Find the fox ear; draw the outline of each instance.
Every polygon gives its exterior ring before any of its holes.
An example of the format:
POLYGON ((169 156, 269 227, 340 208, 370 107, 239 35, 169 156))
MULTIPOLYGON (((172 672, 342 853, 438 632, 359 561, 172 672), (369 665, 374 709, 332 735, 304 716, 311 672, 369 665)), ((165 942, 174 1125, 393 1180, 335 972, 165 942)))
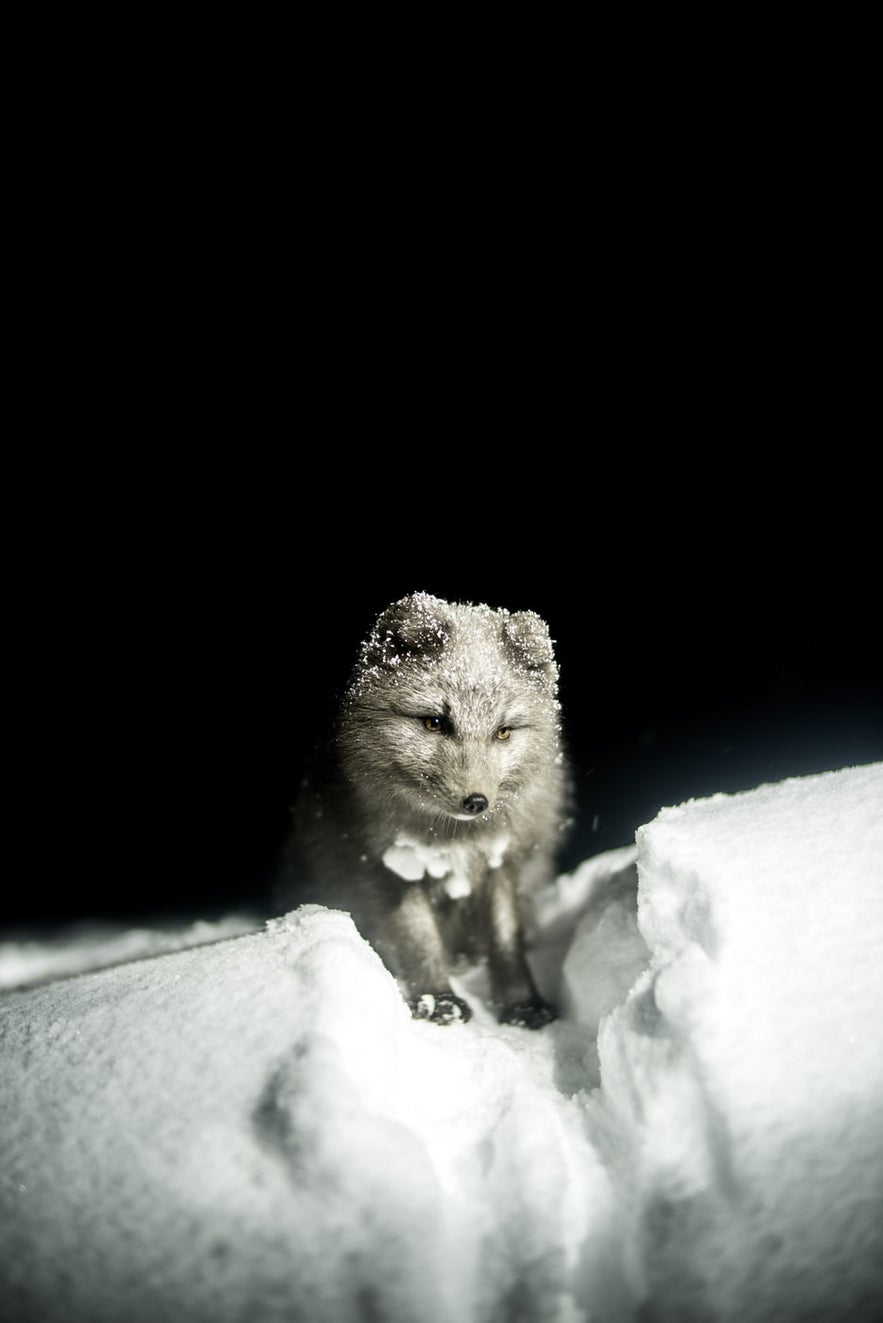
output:
POLYGON ((529 670, 551 670, 554 677, 555 663, 552 642, 546 623, 535 612, 521 611, 506 617, 503 624, 503 636, 504 644, 512 659, 516 664, 529 670))
POLYGON ((450 622, 444 611, 444 602, 423 593, 416 593, 399 600, 384 610, 378 618, 364 646, 364 659, 371 664, 396 664, 400 658, 415 654, 431 657, 441 652, 450 637, 450 622))

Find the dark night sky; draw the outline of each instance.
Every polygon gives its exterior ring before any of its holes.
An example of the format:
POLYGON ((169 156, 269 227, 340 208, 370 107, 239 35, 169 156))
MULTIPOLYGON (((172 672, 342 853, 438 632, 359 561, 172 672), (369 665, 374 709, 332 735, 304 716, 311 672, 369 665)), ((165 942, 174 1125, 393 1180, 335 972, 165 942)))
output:
POLYGON ((377 610, 415 588, 443 597, 537 610, 548 622, 559 654, 566 735, 576 780, 578 820, 561 865, 625 843, 664 804, 883 757, 883 694, 873 562, 856 542, 820 546, 791 527, 786 537, 769 510, 716 506, 697 520, 693 496, 676 510, 649 483, 641 500, 587 485, 587 469, 573 465, 544 492, 532 481, 533 453, 514 469, 505 454, 485 483, 418 478, 389 492, 386 466, 365 486, 346 458, 339 459, 340 494, 314 478, 289 486, 271 508, 189 491, 176 503, 165 491, 150 519, 143 499, 82 535, 73 558, 55 563, 56 625, 65 667, 52 678, 57 703, 35 796, 37 814, 28 869, 4 907, 10 925, 98 918, 144 921, 174 913, 203 917, 263 903, 302 762, 377 610))
POLYGON ((93 206, 82 207, 84 252, 63 247, 58 270, 85 271, 85 294, 58 305, 46 322, 64 349, 33 393, 53 440, 11 447, 5 635, 11 723, 23 727, 22 749, 7 759, 21 804, 7 814, 23 845, 5 879, 0 924, 219 912, 263 900, 305 754, 373 616, 410 590, 540 612, 557 641, 566 732, 576 777, 578 824, 562 864, 623 843, 664 804, 883 757, 883 668, 880 651, 879 479, 869 471, 879 411, 876 364, 867 330, 867 207, 846 188, 836 139, 835 185, 819 191, 816 134, 805 184, 782 168, 775 136, 771 168, 758 171, 762 147, 745 153, 744 184, 729 152, 697 150, 694 132, 660 146, 640 115, 625 147, 606 123, 592 139, 592 207, 566 136, 552 184, 555 135, 536 135, 530 175, 521 158, 506 189, 494 169, 413 202, 412 171, 395 158, 395 186, 362 194, 319 135, 315 149, 333 184, 291 183, 274 154, 256 171, 264 131, 241 138, 246 187, 231 182, 228 138, 216 189, 190 167, 155 188, 160 212, 95 226, 93 206))

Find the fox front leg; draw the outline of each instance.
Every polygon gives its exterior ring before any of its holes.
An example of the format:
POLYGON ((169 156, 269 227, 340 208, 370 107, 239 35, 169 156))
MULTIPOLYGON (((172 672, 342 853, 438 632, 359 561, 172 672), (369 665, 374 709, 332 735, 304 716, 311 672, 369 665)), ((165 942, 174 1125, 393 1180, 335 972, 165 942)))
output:
POLYGON ((431 904, 421 885, 417 883, 405 883, 390 896, 390 907, 370 939, 401 987, 414 1019, 427 1019, 439 1024, 466 1023, 473 1013, 468 1004, 451 989, 444 948, 431 904))
POLYGON ((540 994, 535 984, 526 959, 523 930, 519 913, 514 879, 503 870, 490 875, 485 895, 486 917, 488 928, 488 956, 492 999, 499 1021, 533 1029, 541 1028, 557 1018, 557 1011, 540 994))

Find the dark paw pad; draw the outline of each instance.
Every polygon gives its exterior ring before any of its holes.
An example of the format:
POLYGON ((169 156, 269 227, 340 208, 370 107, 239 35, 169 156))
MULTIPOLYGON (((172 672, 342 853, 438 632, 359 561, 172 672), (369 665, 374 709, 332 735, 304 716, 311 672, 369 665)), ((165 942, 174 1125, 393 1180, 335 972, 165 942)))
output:
POLYGON ((409 1002, 413 1018, 425 1020, 444 1025, 467 1022, 471 1017, 472 1011, 466 1002, 450 991, 436 994, 425 993, 409 1002))
POLYGON ((541 1028, 557 1019, 557 1010, 551 1005, 538 997, 529 1002, 517 1004, 506 1008, 499 1015, 500 1022, 515 1025, 533 1030, 541 1028))

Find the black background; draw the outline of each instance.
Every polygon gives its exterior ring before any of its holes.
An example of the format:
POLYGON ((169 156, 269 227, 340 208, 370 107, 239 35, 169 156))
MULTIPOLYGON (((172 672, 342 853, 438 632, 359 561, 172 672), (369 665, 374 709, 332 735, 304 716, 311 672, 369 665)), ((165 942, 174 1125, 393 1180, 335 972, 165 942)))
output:
POLYGON ((883 757, 880 639, 879 369, 868 327, 875 234, 857 102, 847 96, 842 129, 818 89, 714 96, 715 79, 635 81, 631 43, 612 51, 612 75, 588 90, 553 64, 551 99, 525 92, 520 65, 503 106, 439 101, 413 118, 397 97, 352 104, 327 93, 292 118, 288 80, 261 77, 260 95, 214 95, 196 147, 175 106, 160 128, 152 105, 141 148, 124 116, 120 149, 107 152, 105 114, 91 150, 60 137, 54 169, 33 156, 57 198, 21 213, 39 248, 25 271, 31 320, 16 329, 28 422, 6 449, 7 843, 0 922, 214 913, 263 901, 304 757, 376 611, 410 590, 540 612, 557 641, 566 729, 577 785, 577 826, 562 864, 623 843, 664 804, 883 757))
POLYGON ((418 588, 445 598, 535 610, 548 621, 558 651, 567 747, 577 787, 576 824, 560 862, 567 869, 593 853, 625 844, 665 804, 883 758, 883 701, 873 527, 858 520, 835 537, 827 528, 824 503, 808 505, 788 481, 773 489, 747 464, 747 483, 706 475, 701 451, 686 460, 626 451, 615 466, 553 440, 471 440, 447 434, 391 447, 375 439, 295 448, 263 466, 238 451, 224 464, 146 470, 48 554, 42 626, 50 638, 35 660, 36 772, 26 783, 32 817, 25 860, 6 893, 6 922, 16 928, 98 918, 136 922, 178 915, 204 917, 264 906, 304 758, 323 725, 373 616, 390 601, 418 588))

